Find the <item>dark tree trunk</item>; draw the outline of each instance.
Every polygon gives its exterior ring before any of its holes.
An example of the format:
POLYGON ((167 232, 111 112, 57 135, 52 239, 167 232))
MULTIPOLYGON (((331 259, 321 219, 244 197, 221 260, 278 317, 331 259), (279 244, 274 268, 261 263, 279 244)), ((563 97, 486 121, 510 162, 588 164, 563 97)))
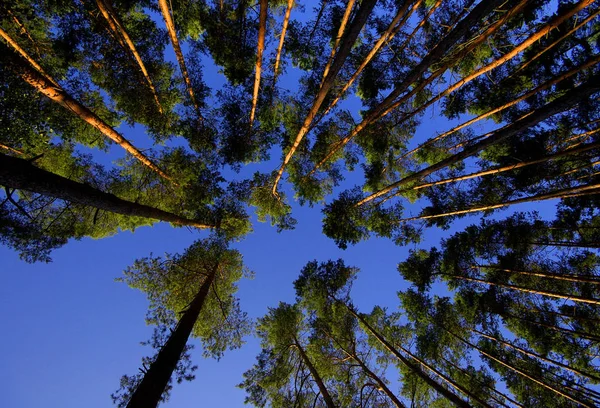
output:
POLYGON ((198 292, 178 323, 175 329, 165 344, 160 350, 156 359, 151 365, 133 394, 126 408, 152 408, 157 406, 177 364, 180 359, 186 344, 201 311, 206 298, 217 273, 218 263, 212 272, 202 284, 198 292))
POLYGON ((197 228, 213 228, 213 227, 152 207, 123 200, 112 194, 104 192, 85 184, 77 182, 36 167, 26 160, 6 155, 0 153, 0 184, 9 188, 24 190, 57 198, 67 201, 97 208, 107 211, 124 215, 156 219, 173 223, 173 224, 193 226, 197 228))
POLYGON ((307 366, 323 397, 328 408, 336 408, 332 398, 324 384, 322 379, 314 366, 311 362, 303 348, 297 339, 295 339, 295 343, 294 345, 298 350, 303 361, 307 366))

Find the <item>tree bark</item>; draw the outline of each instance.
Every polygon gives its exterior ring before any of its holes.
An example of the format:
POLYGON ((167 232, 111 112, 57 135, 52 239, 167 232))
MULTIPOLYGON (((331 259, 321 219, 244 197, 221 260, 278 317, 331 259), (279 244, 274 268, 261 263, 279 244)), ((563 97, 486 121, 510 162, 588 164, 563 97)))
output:
POLYGON ((536 321, 513 315, 509 313, 501 313, 501 316, 510 318, 520 320, 524 322, 541 326, 556 331, 569 334, 578 337, 596 342, 600 342, 600 337, 586 333, 577 332, 577 331, 536 321))
POLYGON ((421 170, 411 174, 359 201, 355 206, 360 206, 401 186, 421 179, 437 171, 459 162, 483 150, 543 121, 558 113, 562 112, 571 108, 577 104, 582 100, 600 90, 600 75, 595 75, 585 83, 576 88, 572 89, 565 94, 517 121, 494 131, 490 132, 488 137, 481 141, 465 148, 462 151, 421 170))
POLYGON ((337 53, 326 78, 325 78, 309 112, 293 143, 285 157, 281 166, 277 172, 272 189, 272 194, 278 198, 277 187, 279 182, 288 163, 308 131, 312 122, 317 114, 326 96, 334 82, 341 68, 349 54, 358 36, 375 5, 378 0, 363 0, 361 5, 346 34, 344 35, 337 53))
POLYGON ((488 7, 497 0, 488 0, 478 4, 467 17, 459 22, 454 29, 427 54, 415 68, 409 73, 407 78, 398 86, 378 105, 372 111, 368 113, 364 120, 355 127, 347 136, 333 144, 325 156, 307 175, 310 176, 330 159, 334 154, 368 126, 385 116, 423 89, 435 79, 442 75, 456 60, 468 53, 494 33, 505 22, 525 6, 526 1, 522 0, 518 5, 509 11, 466 47, 458 52, 451 62, 446 63, 427 78, 421 81, 398 100, 394 100, 413 83, 417 83, 422 75, 429 69, 431 65, 441 60, 444 55, 472 26, 467 24, 474 24, 491 11, 488 7))
POLYGON ((581 276, 577 275, 562 274, 553 274, 540 272, 536 272, 507 269, 492 265, 477 265, 477 267, 482 268, 487 268, 501 271, 511 273, 548 278, 557 280, 561 280, 574 282, 596 284, 600 284, 600 277, 581 276))
POLYGON ((164 20, 180 68, 188 93, 200 120, 203 120, 202 116, 200 112, 198 103, 197 103, 191 81, 187 69, 184 58, 177 35, 174 23, 167 0, 158 0, 159 7, 164 20))
POLYGON ((281 33, 277 50, 276 55, 274 67, 274 83, 277 77, 279 68, 282 51, 286 34, 293 5, 294 5, 294 0, 288 0, 281 33))
POLYGON ((36 167, 27 160, 0 154, 0 183, 6 187, 23 190, 58 198, 63 200, 101 209, 105 211, 131 216, 150 218, 173 223, 173 224, 191 226, 202 229, 213 228, 213 226, 207 225, 158 209, 148 206, 127 201, 119 198, 112 194, 104 192, 82 183, 77 182, 36 167))
POLYGON ((479 331, 475 329, 469 329, 473 332, 483 337, 496 342, 504 346, 515 350, 521 353, 530 357, 536 358, 547 363, 560 367, 571 372, 585 377, 595 381, 600 381, 600 377, 595 376, 590 374, 571 367, 557 361, 546 358, 538 354, 524 349, 502 340, 479 331))
POLYGON ((491 355, 472 343, 465 339, 444 328, 451 335, 477 351, 482 355, 513 371, 518 374, 553 392, 587 408, 593 408, 593 407, 566 393, 541 381, 521 370, 508 364, 501 360, 491 355))
POLYGON ((18 55, 17 56, 10 48, 4 56, 14 67, 14 71, 20 75, 24 80, 39 92, 77 116, 95 128, 107 137, 119 145, 138 160, 164 178, 171 181, 175 184, 178 184, 173 180, 126 139, 94 113, 73 98, 59 86, 57 86, 48 78, 47 78, 31 66, 18 55))
POLYGON ((344 13, 340 22, 335 40, 331 50, 329 58, 324 69, 322 77, 321 86, 322 86, 328 74, 339 44, 344 34, 345 29, 350 17, 350 15, 354 6, 355 0, 347 0, 346 8, 344 13))
POLYGON ((456 406, 466 408, 471 407, 468 403, 464 401, 458 396, 435 381, 422 371, 422 369, 415 365, 407 359, 381 335, 376 331, 373 328, 366 320, 349 306, 344 303, 344 305, 351 315, 358 319, 371 335, 377 339, 384 347, 404 364, 437 392, 456 405, 456 406))
POLYGON ((600 305, 600 300, 594 299, 584 298, 579 296, 571 295, 566 295, 553 292, 535 290, 513 285, 493 282, 483 280, 479 279, 466 277, 457 275, 444 275, 450 278, 480 283, 512 290, 515 290, 526 293, 530 293, 539 295, 567 300, 575 301, 576 302, 600 305))
POLYGON ((152 94, 158 109, 161 114, 163 113, 163 109, 158 98, 157 92, 146 68, 145 65, 140 56, 135 45, 129 36, 123 25, 110 4, 110 0, 96 0, 97 5, 103 16, 108 23, 110 28, 121 41, 122 45, 124 43, 136 62, 152 94))
POLYGON ((262 62, 266 32, 266 27, 268 12, 268 0, 260 0, 259 25, 258 33, 257 54, 255 68, 255 76, 251 111, 250 116, 250 126, 252 126, 255 117, 255 113, 258 101, 261 77, 262 62))
POLYGON ((302 361, 305 363, 318 387, 328 408, 337 408, 323 381, 316 369, 312 363, 298 340, 299 339, 294 338, 294 347, 296 347, 300 354, 302 361))
POLYGON ((489 205, 460 210, 440 214, 412 217, 398 220, 398 222, 404 222, 418 220, 431 219, 449 216, 460 215, 474 212, 487 211, 512 205, 522 203, 540 201, 559 198, 565 198, 586 195, 591 195, 600 193, 600 183, 597 184, 581 186, 563 189, 544 194, 540 194, 530 197, 512 200, 507 201, 503 203, 489 205))
POLYGON ((404 25, 406 21, 418 7, 422 2, 424 0, 417 0, 414 4, 410 11, 406 13, 411 1, 407 0, 398 11, 395 17, 390 24, 385 32, 379 38, 363 61, 326 109, 322 115, 323 116, 327 115, 339 101, 345 93, 352 85, 365 68, 379 51, 383 45, 391 41, 400 28, 404 25))
POLYGON ((160 399, 185 348, 186 344, 200 313, 211 286, 216 276, 219 264, 217 264, 210 275, 207 276, 201 286, 188 308, 179 321, 176 327, 165 344, 159 352, 156 359, 151 365, 132 395, 130 400, 127 405, 127 408, 150 408, 155 407, 159 404, 160 399))

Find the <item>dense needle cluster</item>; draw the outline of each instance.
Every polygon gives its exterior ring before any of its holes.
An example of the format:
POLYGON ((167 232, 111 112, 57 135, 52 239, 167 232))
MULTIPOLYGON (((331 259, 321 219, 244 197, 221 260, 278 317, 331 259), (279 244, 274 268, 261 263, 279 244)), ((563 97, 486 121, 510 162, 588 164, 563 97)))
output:
POLYGON ((592 407, 600 405, 600 172, 600 4, 592 0, 257 0, 13 0, 0 4, 0 242, 15 249, 26 262, 49 262, 51 251, 76 238, 101 238, 161 221, 209 232, 180 254, 142 258, 126 270, 122 281, 144 292, 151 303, 146 320, 158 328, 149 343, 157 351, 135 376, 124 376, 112 399, 120 407, 151 407, 168 398, 172 381, 193 380, 189 349, 198 339, 205 356, 218 358, 254 333, 261 340, 262 352, 240 381, 250 403, 260 407, 592 407), (398 292, 399 308, 362 311, 352 302, 351 286, 359 271, 340 260, 309 261, 295 282, 296 303, 279 303, 254 324, 241 309, 236 295, 238 279, 249 273, 231 243, 252 232, 250 213, 284 231, 295 227, 290 200, 323 209, 323 233, 343 249, 374 236, 417 248, 397 266, 409 289, 398 292), (498 211, 513 205, 551 200, 556 209, 537 212, 498 211), (418 131, 433 114, 448 126, 425 136, 418 131), (429 248, 421 244, 433 228, 448 230, 447 238, 429 248), (271 171, 248 173, 247 163, 277 163, 271 171), (456 219, 478 213, 481 220, 467 227, 456 219), (207 66, 221 71, 220 79, 205 76, 207 66), (126 130, 135 125, 144 135, 126 130))

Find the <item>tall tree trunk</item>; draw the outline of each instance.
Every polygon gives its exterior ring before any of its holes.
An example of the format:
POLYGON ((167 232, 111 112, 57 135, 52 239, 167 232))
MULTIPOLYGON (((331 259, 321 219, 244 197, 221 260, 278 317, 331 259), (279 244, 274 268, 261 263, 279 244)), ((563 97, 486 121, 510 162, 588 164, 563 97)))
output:
POLYGON ((138 160, 164 178, 171 181, 176 184, 172 179, 127 140, 99 117, 86 107, 73 98, 59 86, 39 72, 25 60, 10 49, 8 49, 8 53, 4 56, 13 66, 15 72, 19 74, 24 80, 38 91, 53 101, 57 103, 83 120, 98 130, 107 137, 119 145, 138 160))
POLYGON ((600 305, 600 300, 595 299, 591 299, 573 295, 569 295, 561 294, 553 292, 530 289, 524 287, 487 281, 485 280, 456 275, 443 275, 450 278, 464 280, 507 289, 519 291, 525 293, 530 293, 539 295, 567 300, 575 301, 576 302, 600 305))
POLYGON ((106 211, 124 215, 156 219, 179 225, 185 225, 203 229, 214 227, 148 206, 127 201, 119 198, 112 194, 104 192, 82 183, 77 182, 36 167, 27 160, 0 154, 0 184, 9 188, 29 191, 100 209, 106 211))
POLYGON ((594 408, 586 402, 582 402, 577 398, 570 395, 546 383, 507 363, 491 355, 480 348, 445 328, 444 330, 465 344, 478 351, 482 355, 492 360, 514 372, 522 376, 551 391, 587 408, 594 408))
POLYGON ((258 33, 257 54, 255 68, 255 76, 251 111, 250 116, 250 127, 253 124, 257 105, 260 87, 262 63, 265 40, 266 32, 266 27, 268 12, 268 0, 260 0, 259 25, 258 33))
POLYGON ((346 34, 344 35, 337 53, 326 78, 324 79, 320 89, 316 96, 312 106, 307 115, 293 143, 285 157, 281 166, 277 172, 272 189, 272 194, 278 197, 277 188, 278 184, 288 163, 308 131, 325 98, 350 52, 358 36, 375 5, 378 0, 363 0, 361 5, 346 34))
POLYGON ((159 7, 162 15, 178 62, 188 93, 200 120, 203 120, 202 116, 200 112, 198 103, 197 103, 191 81, 187 69, 183 53, 181 49, 171 12, 166 0, 158 0, 159 7))
POLYGON ((38 56, 42 54, 41 53, 37 43, 30 34, 26 27, 9 9, 3 8, 3 11, 7 14, 11 16, 14 22, 19 29, 20 33, 18 34, 25 34, 28 39, 33 47, 34 47, 36 52, 38 56))
POLYGON ((0 35, 14 50, 34 68, 45 78, 53 85, 57 87, 61 87, 51 76, 47 74, 41 66, 23 49, 19 46, 17 42, 12 39, 1 27, 0 30, 0 35))
POLYGON ((308 37, 308 43, 312 43, 314 35, 320 22, 328 2, 328 0, 321 0, 321 6, 319 9, 319 11, 315 20, 315 24, 314 24, 308 37))
POLYGON ((558 190, 552 192, 519 199, 511 200, 502 203, 476 207, 439 214, 411 217, 398 220, 398 222, 405 222, 417 220, 431 219, 464 214, 483 211, 487 211, 512 205, 521 203, 541 201, 552 199, 572 197, 586 195, 591 195, 600 193, 600 183, 595 184, 580 186, 558 190))
POLYGON ((288 0, 281 33, 277 50, 276 55, 273 74, 274 76, 273 82, 275 83, 278 74, 281 56, 284 43, 285 37, 287 30, 292 9, 294 4, 294 0, 288 0))
POLYGON ((393 190, 403 185, 420 180, 429 175, 437 171, 459 162, 487 148, 521 132, 526 129, 532 127, 556 114, 571 108, 589 96, 600 90, 600 75, 595 75, 578 87, 571 90, 551 102, 516 121, 497 130, 490 132, 488 137, 481 141, 465 148, 462 151, 414 173, 413 173, 359 201, 355 206, 360 206, 393 190))
POLYGON ((371 61, 379 51, 383 45, 392 40, 395 35, 405 23, 406 21, 418 7, 422 2, 424 0, 417 0, 409 12, 407 14, 406 12, 412 1, 406 0, 400 8, 385 32, 384 32, 373 46, 368 54, 350 78, 329 105, 322 115, 323 116, 328 114, 357 79, 364 69, 371 61))
POLYGON ((523 70, 528 66, 539 58, 548 51, 555 47, 557 45, 564 40, 569 37, 600 14, 600 10, 597 10, 590 15, 579 23, 574 25, 571 29, 567 31, 558 39, 546 47, 541 51, 528 60, 510 75, 511 77, 517 74, 523 70))
POLYGON ((337 408, 323 381, 318 372, 310 360, 302 346, 297 338, 294 338, 294 347, 296 347, 300 354, 301 358, 304 363, 308 368, 321 393, 326 404, 328 408, 337 408))
POLYGON ((600 377, 587 373, 554 360, 546 358, 534 352, 528 351, 511 343, 497 338, 487 334, 475 329, 469 329, 473 332, 483 337, 488 339, 519 352, 530 357, 536 358, 547 363, 560 367, 571 372, 585 377, 590 379, 594 381, 600 381, 600 377))
POLYGON ((216 276, 219 265, 217 264, 211 273, 205 279, 191 303, 179 321, 176 327, 165 344, 159 352, 156 359, 151 365, 132 395, 126 408, 152 408, 158 405, 161 397, 184 350, 186 344, 200 313, 211 286, 216 276))
POLYGON ((422 75, 429 69, 431 65, 439 61, 461 36, 473 27, 466 24, 478 22, 475 18, 481 18, 489 13, 488 6, 497 0, 488 0, 478 4, 469 15, 458 23, 454 29, 427 54, 415 68, 409 73, 407 78, 398 86, 378 105, 345 137, 332 144, 327 153, 313 168, 307 175, 310 176, 333 157, 335 153, 361 132, 365 128, 388 114, 423 89, 441 75, 454 64, 454 62, 470 52, 477 46, 484 41, 496 31, 508 20, 522 9, 527 2, 523 0, 515 7, 504 14, 497 22, 492 25, 483 33, 471 42, 455 56, 432 74, 426 79, 418 82, 422 75), (395 99, 413 83, 419 83, 398 100, 395 99), (432 56, 439 58, 434 60, 432 56))
POLYGON ((122 44, 124 43, 136 62, 153 96, 158 109, 161 114, 163 113, 163 109, 158 98, 157 92, 147 70, 145 65, 140 56, 135 45, 129 36, 125 28, 116 14, 113 9, 110 0, 96 0, 97 5, 103 16, 109 25, 110 28, 119 39, 122 44))
POLYGON ((510 273, 547 278, 558 280, 569 281, 574 282, 596 284, 600 284, 600 277, 578 275, 562 274, 553 274, 541 272, 537 272, 517 270, 507 269, 498 266, 492 265, 477 265, 478 268, 486 268, 500 271, 510 273))
POLYGON ((471 406, 458 396, 435 381, 431 378, 418 366, 409 361, 365 320, 363 317, 353 310, 353 308, 344 303, 343 303, 351 315, 358 319, 360 322, 372 336, 376 339, 392 354, 438 393, 459 407, 467 408, 471 406))
POLYGON ((334 43, 332 46, 329 58, 324 69, 321 82, 321 87, 329 72, 331 65, 333 61, 339 44, 344 34, 345 29, 350 17, 352 10, 354 6, 355 0, 347 0, 346 8, 341 20, 334 43))
POLYGON ((596 342, 600 342, 600 337, 592 334, 584 333, 569 329, 544 323, 537 321, 528 319, 518 316, 514 315, 510 313, 502 312, 501 316, 510 318, 522 321, 528 323, 541 326, 549 329, 581 338, 592 341, 596 342))
POLYGON ((600 142, 597 142, 552 154, 536 159, 530 161, 522 162, 504 166, 494 167, 490 169, 472 173, 470 174, 454 177, 421 184, 414 186, 409 190, 417 190, 429 187, 471 179, 488 175, 493 175, 508 171, 514 170, 532 165, 538 164, 564 157, 581 153, 598 148, 600 147, 600 142))

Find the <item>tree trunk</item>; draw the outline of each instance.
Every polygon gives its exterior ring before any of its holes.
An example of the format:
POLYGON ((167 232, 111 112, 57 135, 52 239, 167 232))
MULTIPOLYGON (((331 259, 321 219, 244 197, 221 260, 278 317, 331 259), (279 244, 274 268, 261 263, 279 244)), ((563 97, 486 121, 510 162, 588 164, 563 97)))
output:
POLYGON ((19 46, 17 42, 12 39, 5 31, 0 28, 0 35, 14 50, 18 52, 20 56, 24 59, 44 77, 48 81, 53 85, 57 87, 61 87, 52 77, 47 74, 44 70, 33 58, 29 56, 27 52, 19 46))
POLYGON ((388 27, 386 31, 382 34, 378 40, 373 46, 369 53, 344 86, 329 105, 322 115, 323 116, 327 115, 339 101, 345 93, 352 85, 365 68, 379 51, 383 45, 391 41, 400 28, 404 25, 406 21, 418 7, 422 2, 424 0, 417 0, 414 4, 410 11, 406 13, 411 1, 407 0, 398 11, 395 17, 388 27))
POLYGON ((537 159, 526 162, 521 162, 509 165, 489 169, 461 176, 420 184, 411 188, 411 190, 417 190, 428 187, 456 182, 489 175, 496 174, 521 168, 572 155, 595 149, 600 147, 600 142, 595 142, 578 148, 566 150, 553 154, 548 155, 537 159))
POLYGON ((211 274, 206 277, 199 290, 178 323, 176 327, 165 344, 160 350, 155 361, 151 365, 132 395, 127 405, 127 408, 150 408, 155 407, 159 404, 160 399, 185 348, 186 344, 200 313, 211 286, 216 276, 218 268, 218 263, 211 274))
POLYGON ((471 146, 467 146, 464 150, 412 174, 374 193, 355 204, 358 206, 362 205, 395 189, 400 186, 419 180, 439 170, 459 162, 481 151, 490 146, 500 142, 528 128, 532 127, 556 114, 571 108, 589 96, 600 90, 600 75, 594 75, 590 80, 576 88, 572 89, 560 97, 525 116, 513 123, 491 132, 487 138, 471 146))
POLYGON ((200 120, 203 120, 202 116, 200 112, 198 103, 197 103, 192 85, 186 66, 185 61, 177 35, 174 23, 167 0, 158 0, 159 7, 162 15, 178 62, 188 93, 200 120))
POLYGON ((354 6, 355 0, 347 0, 346 8, 344 13, 340 22, 335 40, 331 50, 329 58, 324 69, 322 77, 321 86, 322 86, 328 74, 339 44, 343 35, 351 13, 354 6))
POLYGON ((503 366, 549 390, 587 408, 593 408, 593 407, 564 392, 541 381, 519 369, 510 365, 486 352, 477 346, 448 330, 444 328, 444 330, 456 338, 480 353, 481 355, 485 356, 503 366))
POLYGON ((421 368, 415 365, 407 359, 381 335, 370 326, 368 322, 348 305, 344 304, 350 314, 357 318, 370 334, 378 340, 384 347, 424 381, 437 392, 453 403, 457 406, 467 408, 471 406, 458 396, 435 381, 423 372, 421 368))
POLYGON ((263 54, 266 34, 266 27, 268 12, 268 0, 260 0, 259 25, 258 33, 257 54, 255 68, 255 76, 251 111, 250 116, 250 127, 253 124, 257 105, 260 86, 263 54))
POLYGON ((462 50, 450 62, 446 62, 441 68, 437 69, 426 79, 418 82, 421 77, 431 65, 439 61, 455 42, 473 26, 467 24, 476 22, 476 18, 481 18, 491 11, 488 7, 497 0, 488 0, 478 4, 468 16, 457 24, 455 28, 426 55, 417 66, 409 73, 407 78, 398 86, 378 105, 345 137, 332 145, 325 156, 307 175, 310 176, 330 159, 341 148, 368 126, 386 115, 408 100, 445 72, 459 58, 467 54, 491 35, 507 20, 525 6, 526 1, 522 0, 517 6, 510 10, 494 24, 462 50), (419 82, 416 86, 398 100, 394 100, 412 84, 419 82))
POLYGON ((120 38, 133 57, 139 68, 153 96, 158 109, 161 114, 163 113, 163 109, 158 98, 157 92, 145 66, 133 42, 112 7, 109 0, 96 0, 97 5, 103 16, 108 23, 110 28, 118 38, 120 38))
POLYGON ((292 8, 294 4, 294 0, 288 0, 281 33, 277 50, 276 55, 273 74, 274 74, 274 83, 275 83, 278 73, 282 51, 284 43, 286 33, 288 26, 292 8))
POLYGON ((528 351, 524 349, 502 340, 479 331, 475 329, 469 329, 473 332, 483 337, 499 343, 504 346, 515 350, 521 353, 530 357, 536 358, 547 363, 560 367, 571 372, 585 377, 595 381, 600 381, 600 377, 595 376, 571 367, 562 363, 544 357, 536 353, 528 351))
POLYGON ((277 188, 278 184, 288 163, 308 131, 325 98, 350 52, 358 36, 375 5, 378 0, 363 0, 363 1, 346 35, 344 35, 337 53, 326 78, 324 79, 311 108, 290 149, 286 155, 281 166, 277 172, 272 189, 272 194, 278 197, 277 188))
POLYGON ((539 272, 524 271, 520 271, 509 269, 505 269, 497 266, 491 265, 477 265, 477 267, 482 268, 487 268, 505 272, 510 273, 514 273, 524 275, 534 276, 553 279, 557 280, 561 280, 574 282, 596 284, 600 284, 600 277, 585 276, 564 274, 554 274, 539 272))
POLYGON ((593 341, 600 342, 600 337, 591 334, 578 332, 574 330, 569 329, 548 324, 533 320, 528 319, 510 314, 511 313, 501 313, 501 316, 510 318, 520 320, 524 322, 541 326, 556 331, 569 334, 573 336, 579 337, 584 339, 593 341))
POLYGON ((20 75, 23 79, 38 91, 77 116, 95 128, 107 137, 119 145, 138 160, 164 178, 171 181, 176 184, 172 179, 127 140, 99 117, 86 107, 81 104, 73 98, 59 86, 57 86, 49 79, 44 76, 31 66, 18 55, 16 55, 9 48, 9 52, 3 56, 13 65, 14 71, 20 75))
POLYGON ((63 200, 101 209, 105 211, 116 213, 128 216, 133 216, 156 219, 179 225, 185 225, 203 229, 215 228, 196 221, 187 219, 165 211, 148 206, 127 201, 119 198, 112 194, 106 193, 85 184, 77 182, 36 167, 27 160, 0 154, 0 184, 10 188, 23 190, 58 198, 63 200))
POLYGON ((579 296, 571 295, 566 295, 553 292, 535 290, 513 285, 492 282, 479 279, 466 277, 457 275, 444 275, 453 279, 457 279, 479 283, 487 285, 499 287, 512 290, 516 290, 521 292, 534 294, 578 302, 591 304, 600 305, 600 300, 584 298, 579 296))
POLYGON ((295 342, 294 345, 298 350, 300 354, 302 361, 305 363, 318 387, 328 408, 336 408, 336 406, 323 381, 313 364, 311 362, 303 348, 297 338, 294 339, 295 342))

